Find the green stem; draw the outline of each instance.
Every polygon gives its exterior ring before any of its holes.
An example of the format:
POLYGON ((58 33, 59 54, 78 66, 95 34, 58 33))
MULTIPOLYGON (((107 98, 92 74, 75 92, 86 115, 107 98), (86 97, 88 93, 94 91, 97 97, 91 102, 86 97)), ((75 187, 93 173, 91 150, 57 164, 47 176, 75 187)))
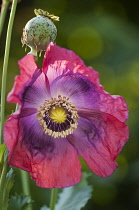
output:
POLYGON ((5 152, 5 156, 4 160, 5 158, 3 168, 0 180, 0 209, 3 209, 3 194, 5 182, 7 171, 8 173, 8 169, 7 156, 7 151, 5 152))
POLYGON ((57 198, 57 194, 58 190, 57 188, 53 188, 51 192, 51 197, 50 206, 50 210, 55 210, 55 206, 57 198))
MULTIPOLYGON (((20 169, 22 184, 23 194, 26 195, 30 196, 31 195, 30 190, 29 181, 28 172, 21 170, 20 169)), ((30 204, 24 209, 28 210, 32 210, 32 204, 30 204)))
POLYGON ((7 69, 8 65, 9 56, 10 46, 12 30, 15 14, 17 3, 18 0, 13 0, 13 2, 10 15, 8 26, 7 33, 6 41, 5 52, 4 59, 3 70, 2 81, 1 98, 1 119, 0 136, 0 143, 2 143, 2 136, 4 121, 5 104, 6 88, 7 69))
POLYGON ((2 3, 1 7, 0 20, 0 38, 2 33, 2 32, 5 20, 6 16, 6 15, 10 1, 11 0, 3 0, 2 3))
POLYGON ((21 174, 22 185, 23 193, 26 195, 30 196, 30 189, 29 184, 28 173, 26 171, 20 170, 21 174))

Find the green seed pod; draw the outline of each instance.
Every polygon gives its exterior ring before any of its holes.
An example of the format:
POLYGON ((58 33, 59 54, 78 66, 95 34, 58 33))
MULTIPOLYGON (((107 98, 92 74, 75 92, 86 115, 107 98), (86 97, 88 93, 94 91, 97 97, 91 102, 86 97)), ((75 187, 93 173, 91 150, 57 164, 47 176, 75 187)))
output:
POLYGON ((40 51, 46 50, 47 45, 51 42, 55 42, 56 37, 57 35, 57 31, 56 27, 53 22, 53 20, 59 21, 59 17, 52 15, 40 9, 36 10, 36 8, 34 11, 37 16, 28 21, 23 30, 23 34, 21 40, 22 43, 24 47, 24 43, 25 44, 31 48, 31 51, 28 53, 37 56, 37 52, 40 51))

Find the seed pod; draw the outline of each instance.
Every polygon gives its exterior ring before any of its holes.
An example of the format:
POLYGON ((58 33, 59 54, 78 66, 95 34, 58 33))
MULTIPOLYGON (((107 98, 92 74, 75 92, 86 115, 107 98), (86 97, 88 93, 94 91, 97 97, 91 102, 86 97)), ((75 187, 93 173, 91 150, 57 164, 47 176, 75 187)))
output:
POLYGON ((52 15, 40 9, 36 10, 36 8, 34 11, 37 16, 28 21, 23 30, 23 34, 21 40, 22 43, 24 47, 24 43, 25 44, 31 48, 31 51, 28 53, 37 56, 37 52, 40 51, 46 50, 47 45, 51 42, 55 42, 56 37, 57 35, 57 31, 56 27, 53 22, 53 20, 59 21, 59 17, 52 15))

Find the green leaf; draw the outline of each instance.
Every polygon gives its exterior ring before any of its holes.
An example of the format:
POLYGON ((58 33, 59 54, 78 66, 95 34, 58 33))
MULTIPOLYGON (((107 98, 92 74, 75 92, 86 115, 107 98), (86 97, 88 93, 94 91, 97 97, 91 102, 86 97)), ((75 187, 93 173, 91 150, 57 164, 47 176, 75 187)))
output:
POLYGON ((83 207, 84 207, 87 202, 91 197, 92 191, 92 187, 88 185, 87 180, 88 175, 87 173, 83 173, 83 177, 80 183, 71 187, 63 189, 62 193, 60 193, 58 203, 57 202, 55 210, 79 210, 83 207))
POLYGON ((14 182, 14 173, 12 168, 11 168, 8 173, 7 173, 4 187, 3 192, 3 209, 7 209, 8 205, 9 198, 9 194, 14 182))
POLYGON ((10 191, 13 185, 14 179, 14 172, 12 168, 11 168, 7 174, 6 177, 6 187, 8 191, 10 191))
POLYGON ((11 196, 9 203, 9 208, 7 209, 12 210, 20 210, 24 208, 26 206, 32 202, 31 198, 28 196, 24 195, 20 195, 16 194, 15 196, 11 196))

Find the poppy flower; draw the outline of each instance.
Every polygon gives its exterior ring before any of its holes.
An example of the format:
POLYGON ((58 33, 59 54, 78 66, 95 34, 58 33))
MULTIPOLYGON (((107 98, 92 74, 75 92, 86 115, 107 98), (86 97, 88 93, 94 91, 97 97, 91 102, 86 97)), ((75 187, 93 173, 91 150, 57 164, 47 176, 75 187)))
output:
POLYGON ((110 176, 117 167, 115 160, 128 138, 128 129, 125 123, 127 119, 127 107, 124 99, 120 96, 112 96, 108 93, 104 91, 103 87, 99 83, 98 73, 90 67, 86 67, 84 63, 74 52, 60 47, 52 43, 50 43, 45 53, 42 70, 39 69, 34 60, 34 56, 30 54, 21 59, 19 63, 21 74, 15 78, 15 82, 13 88, 8 96, 8 102, 19 104, 19 109, 9 117, 5 124, 4 131, 4 137, 9 153, 8 159, 10 165, 17 167, 29 172, 32 178, 38 186, 46 188, 61 188, 70 186, 79 182, 81 178, 81 165, 78 156, 81 156, 86 162, 92 171, 98 175, 104 177, 110 176))

